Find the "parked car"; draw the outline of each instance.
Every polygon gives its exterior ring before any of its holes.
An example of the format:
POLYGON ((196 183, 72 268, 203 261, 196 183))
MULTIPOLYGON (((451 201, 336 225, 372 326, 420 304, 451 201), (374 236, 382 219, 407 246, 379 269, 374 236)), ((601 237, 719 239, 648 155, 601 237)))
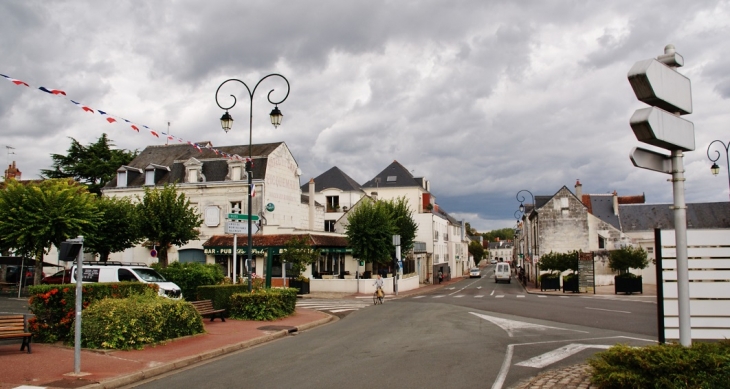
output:
POLYGON ((481 270, 478 268, 473 268, 471 269, 470 270, 470 278, 477 278, 481 277, 481 270))
MULTIPOLYGON (((21 266, 13 265, 7 265, 6 277, 5 282, 12 283, 18 283, 21 277, 20 278, 19 274, 21 270, 21 266)), ((34 269, 33 265, 28 267, 23 267, 23 271, 25 275, 23 282, 23 286, 29 285, 33 285, 34 273, 34 269)), ((44 273, 42 273, 42 277, 46 277, 44 273)))
POLYGON ((490 260, 491 265, 492 264, 496 264, 498 262, 497 259, 493 258, 490 260))
POLYGON ((511 284, 511 273, 510 264, 502 262, 496 265, 495 270, 495 283, 498 283, 500 281, 506 281, 511 284))
POLYGON ((66 284, 71 283, 71 269, 65 269, 67 270, 62 270, 52 275, 44 277, 41 281, 42 284, 66 284))

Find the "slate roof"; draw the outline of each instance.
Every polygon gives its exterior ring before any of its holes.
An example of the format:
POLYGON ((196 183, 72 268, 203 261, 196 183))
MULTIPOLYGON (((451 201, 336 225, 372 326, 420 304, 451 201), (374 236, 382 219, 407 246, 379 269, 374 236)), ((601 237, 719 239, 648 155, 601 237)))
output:
MULTIPOLYGON (((303 236, 307 238, 309 245, 316 248, 321 247, 348 247, 348 241, 346 237, 328 235, 308 234, 283 234, 265 235, 255 234, 252 236, 253 242, 253 247, 283 247, 293 237, 299 237, 303 236)), ((217 235, 213 236, 203 243, 203 247, 233 247, 233 234, 229 235, 217 235)))
MULTIPOLYGON (((346 192, 351 191, 362 191, 362 187, 358 183, 345 173, 335 166, 334 166, 314 179, 315 185, 315 192, 321 192, 322 190, 330 188, 339 189, 346 192)), ((308 193, 309 189, 309 181, 300 187, 303 193, 308 193)))
MULTIPOLYGON (((670 208, 673 204, 628 204, 619 206, 619 212, 621 225, 624 232, 641 231, 649 231, 655 228, 674 229, 674 211, 670 208)), ((687 229, 730 229, 730 202, 716 202, 714 203, 695 203, 687 204, 687 229)))
MULTIPOLYGON (((588 195, 589 201, 588 212, 605 222, 620 230, 620 221, 618 215, 615 214, 613 208, 613 194, 605 194, 603 195, 588 195)), ((585 201, 586 195, 583 195, 585 205, 585 201)))
POLYGON ((390 187, 423 187, 420 183, 424 180, 421 178, 416 179, 405 167, 398 162, 394 160, 390 165, 369 181, 362 185, 363 188, 390 187))
MULTIPOLYGON (((208 182, 223 181, 228 172, 227 159, 206 148, 201 148, 201 152, 187 144, 172 144, 170 145, 154 145, 146 147, 139 155, 126 166, 143 170, 151 164, 165 166, 170 168, 169 172, 163 172, 157 179, 156 184, 165 184, 177 182, 184 182, 185 168, 183 164, 191 158, 195 158, 204 164, 202 172, 208 182)), ((268 155, 284 143, 276 142, 277 143, 257 144, 252 145, 251 152, 253 159, 253 179, 263 179, 265 175, 268 155)), ((245 158, 249 155, 249 145, 236 145, 230 146, 215 147, 220 151, 245 158)), ((133 174, 128 179, 127 187, 139 187, 144 185, 145 179, 144 174, 133 174)), ((117 188, 116 176, 103 187, 107 189, 117 188)), ((202 145, 209 142, 197 142, 202 145)))

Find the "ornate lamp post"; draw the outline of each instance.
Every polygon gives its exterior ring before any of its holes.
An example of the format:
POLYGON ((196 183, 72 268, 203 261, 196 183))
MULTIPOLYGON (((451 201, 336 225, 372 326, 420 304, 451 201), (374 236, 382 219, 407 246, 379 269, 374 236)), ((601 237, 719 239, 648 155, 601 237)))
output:
POLYGON ((289 94, 290 88, 288 80, 283 76, 279 74, 268 74, 258 81, 252 91, 244 81, 237 79, 229 79, 221 83, 216 91, 215 98, 217 105, 226 112, 220 117, 221 126, 226 133, 232 129, 233 119, 228 110, 236 106, 237 100, 234 95, 230 95, 233 99, 233 103, 229 106, 222 106, 219 101, 218 95, 221 88, 227 83, 233 81, 243 84, 246 88, 250 99, 249 115, 249 153, 245 167, 248 179, 248 206, 247 210, 248 216, 247 220, 248 226, 248 241, 246 267, 248 274, 248 291, 252 292, 252 278, 251 274, 252 252, 252 194, 253 190, 252 171, 252 129, 253 107, 253 97, 257 88, 262 81, 273 76, 279 77, 285 81, 287 86, 287 92, 283 99, 276 101, 271 101, 271 95, 275 89, 270 90, 267 96, 268 101, 275 106, 270 115, 270 119, 272 124, 276 129, 281 123, 283 116, 277 105, 284 102, 289 94))
MULTIPOLYGON (((516 198, 520 203, 519 208, 519 212, 524 213, 525 209, 524 204, 526 197, 520 193, 525 192, 531 196, 533 208, 534 210, 535 204, 534 195, 528 190, 521 190, 516 193, 516 198)), ((537 238, 536 238, 535 234, 532 234, 532 238, 534 250, 530 255, 530 262, 534 265, 536 277, 535 281, 535 285, 537 286, 538 276, 539 276, 537 267, 534 261, 534 257, 537 253, 537 246, 536 242, 537 238)), ((528 252, 530 251, 528 246, 528 252)))
POLYGON ((728 170, 728 184, 730 190, 730 156, 728 155, 730 146, 730 141, 727 145, 723 142, 719 140, 715 140, 708 145, 707 154, 708 158, 713 162, 711 169, 712 175, 719 175, 720 167, 715 163, 720 159, 721 155, 720 151, 715 150, 716 158, 710 157, 710 149, 715 142, 718 142, 724 149, 726 153, 726 166, 728 170))

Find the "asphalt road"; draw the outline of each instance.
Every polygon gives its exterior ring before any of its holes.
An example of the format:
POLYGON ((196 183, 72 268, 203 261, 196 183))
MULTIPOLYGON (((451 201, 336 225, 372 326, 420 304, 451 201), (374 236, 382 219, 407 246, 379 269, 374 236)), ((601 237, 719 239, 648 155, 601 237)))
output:
POLYGON ((595 353, 617 343, 644 345, 653 343, 652 328, 645 320, 655 308, 653 304, 618 300, 528 296, 516 283, 495 285, 493 279, 482 278, 462 281, 432 294, 387 301, 384 305, 369 306, 354 312, 334 323, 160 377, 137 386, 144 388, 192 387, 225 388, 235 387, 276 388, 286 387, 309 388, 417 388, 442 386, 452 388, 506 388, 543 371, 581 362, 595 353), (630 331, 615 329, 627 327, 620 322, 631 321, 630 331))

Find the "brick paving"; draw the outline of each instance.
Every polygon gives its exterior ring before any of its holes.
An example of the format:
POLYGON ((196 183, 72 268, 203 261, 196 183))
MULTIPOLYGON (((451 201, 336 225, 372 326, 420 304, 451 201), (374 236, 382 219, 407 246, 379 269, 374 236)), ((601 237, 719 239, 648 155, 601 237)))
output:
POLYGON ((521 382, 510 389, 562 389, 566 388, 575 389, 596 389, 599 387, 591 384, 590 379, 589 366, 586 364, 579 364, 557 369, 544 372, 530 379, 526 382, 521 382))

